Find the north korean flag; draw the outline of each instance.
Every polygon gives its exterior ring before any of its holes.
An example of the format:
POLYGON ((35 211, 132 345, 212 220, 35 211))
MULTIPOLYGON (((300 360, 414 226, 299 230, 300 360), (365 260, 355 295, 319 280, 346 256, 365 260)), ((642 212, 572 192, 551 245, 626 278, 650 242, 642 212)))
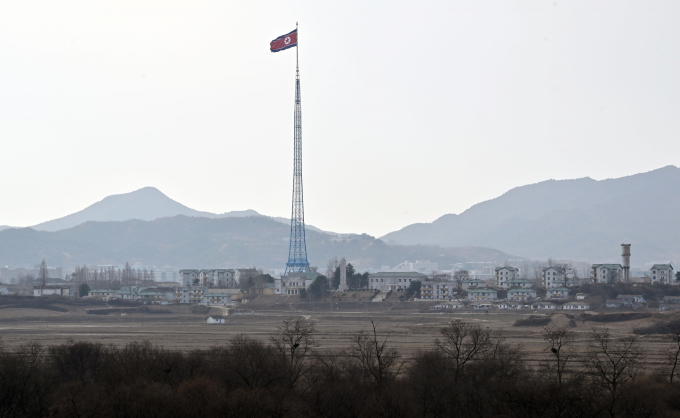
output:
POLYGON ((297 29, 285 35, 283 35, 273 40, 270 44, 270 48, 271 52, 278 52, 292 47, 297 46, 297 29))

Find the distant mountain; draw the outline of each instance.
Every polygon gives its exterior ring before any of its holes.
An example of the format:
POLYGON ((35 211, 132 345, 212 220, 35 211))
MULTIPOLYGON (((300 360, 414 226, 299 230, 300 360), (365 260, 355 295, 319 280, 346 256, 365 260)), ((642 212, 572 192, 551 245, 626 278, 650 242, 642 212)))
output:
POLYGON ((620 243, 632 243, 632 266, 657 261, 680 260, 680 167, 669 166, 653 171, 621 178, 598 181, 588 178, 558 181, 552 180, 515 188, 497 198, 474 205, 459 215, 451 214, 445 215, 431 223, 414 224, 381 237, 395 240, 401 244, 423 244, 447 246, 471 245, 489 247, 535 259, 549 258, 587 260, 595 262, 620 262, 620 243))
POLYGON ((0 225, 0 231, 1 231, 5 229, 11 228, 10 226, 2 225, 0 225))
MULTIPOLYGON (((180 268, 205 268, 257 266, 263 268, 284 268, 287 260, 290 228, 286 225, 266 217, 237 217, 223 218, 189 217, 180 215, 149 221, 133 220, 113 222, 87 222, 71 228, 54 232, 38 231, 31 228, 16 228, 0 231, 0 265, 33 265, 45 258, 48 265, 70 267, 85 264, 117 264, 140 262, 146 265, 171 265, 180 268)), ((329 259, 343 256, 359 268, 378 268, 383 265, 393 266, 406 260, 424 259, 439 263, 445 269, 449 264, 470 261, 501 261, 514 257, 495 250, 483 248, 440 248, 432 246, 388 246, 382 241, 366 235, 347 242, 333 242, 329 235, 307 230, 307 245, 310 263, 323 269, 329 259)))
MULTIPOLYGON (((31 228, 41 231, 57 231, 73 227, 89 221, 122 221, 135 219, 148 221, 172 216, 181 215, 192 217, 219 218, 235 217, 264 216, 253 210, 233 211, 220 214, 216 214, 192 209, 170 198, 154 187, 147 187, 128 193, 109 196, 80 211, 64 217, 41 223, 31 228)), ((277 221, 289 224, 290 220, 276 217, 277 221)), ((307 227, 312 230, 323 232, 312 226, 307 227)))

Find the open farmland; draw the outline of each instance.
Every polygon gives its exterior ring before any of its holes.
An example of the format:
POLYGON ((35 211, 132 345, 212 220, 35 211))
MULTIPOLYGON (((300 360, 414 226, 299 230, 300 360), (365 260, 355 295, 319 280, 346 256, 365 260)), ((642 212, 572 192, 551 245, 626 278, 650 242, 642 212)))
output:
MULTIPOLYGON (((266 303, 266 299, 243 305, 228 315, 225 325, 210 325, 205 322, 208 315, 221 315, 227 313, 221 308, 194 307, 186 305, 145 305, 45 298, 38 303, 32 298, 2 298, 0 306, 0 337, 3 345, 10 349, 26 342, 36 342, 46 345, 61 344, 70 339, 94 341, 108 345, 121 346, 134 341, 146 340, 166 348, 184 351, 226 344, 234 335, 241 334, 266 340, 286 318, 302 316, 315 323, 318 332, 316 350, 340 350, 350 347, 349 339, 356 332, 369 329, 371 319, 377 324, 380 334, 390 333, 389 342, 407 359, 420 350, 432 348, 439 329, 455 318, 478 324, 486 329, 500 332, 509 342, 521 344, 530 362, 536 364, 546 357, 546 348, 541 334, 545 325, 569 327, 576 335, 577 344, 586 347, 592 327, 608 327, 614 336, 630 334, 634 328, 646 327, 657 322, 679 319, 678 313, 565 314, 561 313, 543 314, 526 312, 454 313, 430 312, 425 304, 405 302, 381 303, 334 302, 313 304, 309 303, 298 303, 276 306, 266 303), (514 326, 519 319, 524 325, 514 326)), ((663 336, 651 334, 639 337, 646 351, 648 367, 654 367, 660 359, 659 352, 669 344, 663 336)))

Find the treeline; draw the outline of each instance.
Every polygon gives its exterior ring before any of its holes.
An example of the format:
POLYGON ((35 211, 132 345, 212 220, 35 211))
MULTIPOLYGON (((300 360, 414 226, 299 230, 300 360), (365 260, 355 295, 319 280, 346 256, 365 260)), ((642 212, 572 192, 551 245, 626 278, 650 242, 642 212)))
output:
POLYGON ((521 346, 510 344, 502 337, 478 326, 456 321, 441 329, 434 348, 406 359, 390 346, 390 337, 379 332, 375 325, 352 336, 348 349, 335 352, 315 351, 315 325, 303 319, 287 320, 266 342, 236 335, 227 345, 185 352, 164 349, 146 342, 129 344, 119 348, 92 342, 74 341, 46 348, 33 343, 0 352, 0 417, 401 417, 680 417, 680 386, 677 382, 680 335, 677 329, 669 341, 665 367, 657 370, 642 369, 644 353, 635 336, 615 337, 605 329, 593 330, 588 347, 576 349, 573 335, 566 328, 546 328, 544 362, 540 367, 529 367, 521 346))

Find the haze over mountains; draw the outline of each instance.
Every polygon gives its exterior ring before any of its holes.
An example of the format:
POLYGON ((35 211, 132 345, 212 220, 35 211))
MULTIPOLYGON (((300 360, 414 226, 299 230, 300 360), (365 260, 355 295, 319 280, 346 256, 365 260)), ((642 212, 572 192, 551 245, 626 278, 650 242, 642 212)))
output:
MULTIPOLYGON (((147 221, 137 220, 82 223, 75 227, 54 232, 38 231, 31 228, 14 228, 0 231, 0 265, 35 265, 44 257, 49 265, 70 268, 84 264, 122 264, 126 262, 160 266, 167 265, 179 268, 205 268, 257 266, 264 269, 284 268, 287 261, 290 229, 288 225, 263 216, 216 218, 178 216, 147 221)), ((440 263, 441 268, 448 268, 450 264, 471 261, 501 261, 514 257, 495 250, 480 248, 440 248, 432 246, 388 246, 382 241, 366 235, 360 236, 348 242, 333 240, 331 235, 309 230, 306 235, 310 263, 323 269, 330 258, 343 256, 360 268, 378 268, 383 265, 393 266, 406 260, 427 259, 440 263)))
POLYGON ((656 261, 680 260, 680 167, 668 166, 653 171, 620 178, 597 181, 590 178, 557 181, 551 180, 515 188, 497 198, 474 205, 459 215, 447 214, 431 223, 414 224, 383 236, 385 240, 392 239, 401 244, 424 244, 446 246, 470 245, 488 247, 534 259, 545 259, 549 257, 597 262, 620 262, 620 243, 632 243, 632 265, 637 266, 656 261))

